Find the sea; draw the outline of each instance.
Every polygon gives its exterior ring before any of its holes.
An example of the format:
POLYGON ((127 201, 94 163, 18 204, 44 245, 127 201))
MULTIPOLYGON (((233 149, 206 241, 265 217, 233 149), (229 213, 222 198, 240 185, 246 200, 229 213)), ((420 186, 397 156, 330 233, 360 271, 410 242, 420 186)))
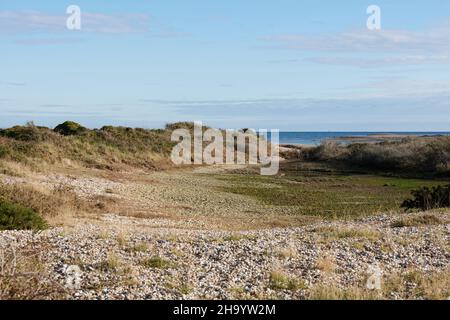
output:
MULTIPOLYGON (((291 144, 314 145, 320 145, 324 141, 328 139, 339 140, 344 140, 349 137, 365 137, 370 138, 370 136, 379 135, 402 135, 425 136, 450 135, 450 132, 280 132, 279 134, 280 144, 291 144)), ((268 137, 270 140, 270 131, 268 137)))

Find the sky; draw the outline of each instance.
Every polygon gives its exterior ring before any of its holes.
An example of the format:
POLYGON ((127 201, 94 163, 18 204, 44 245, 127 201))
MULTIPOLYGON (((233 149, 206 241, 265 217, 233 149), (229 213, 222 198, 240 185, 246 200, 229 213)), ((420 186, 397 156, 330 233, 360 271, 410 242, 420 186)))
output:
POLYGON ((439 0, 373 0, 323 1, 304 0, 135 0, 131 1, 91 0, 52 1, 42 0, 0 0, 0 128, 33 121, 37 124, 52 127, 66 120, 73 120, 91 128, 109 125, 155 128, 176 121, 200 121, 213 127, 232 128, 279 129, 283 131, 450 131, 450 2, 439 0), (366 26, 368 5, 377 5, 381 11, 381 30, 369 30, 366 26), (81 30, 68 30, 66 8, 76 4, 81 10, 81 30))

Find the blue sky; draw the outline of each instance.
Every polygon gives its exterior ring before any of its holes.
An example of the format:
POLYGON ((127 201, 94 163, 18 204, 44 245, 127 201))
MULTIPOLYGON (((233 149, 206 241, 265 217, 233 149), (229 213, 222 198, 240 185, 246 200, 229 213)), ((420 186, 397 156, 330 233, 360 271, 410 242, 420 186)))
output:
POLYGON ((200 120, 212 126, 233 128, 246 127, 306 131, 450 131, 450 1, 362 1, 314 1, 284 0, 271 1, 241 0, 213 1, 209 0, 61 1, 0 1, 0 128, 32 120, 41 125, 53 126, 65 120, 74 120, 91 127, 97 127, 107 124, 145 127, 160 127, 169 122, 181 120, 200 120), (366 8, 373 3, 381 8, 382 30, 372 32, 366 28, 366 8), (80 32, 66 29, 66 8, 72 4, 78 5, 82 11, 80 32))

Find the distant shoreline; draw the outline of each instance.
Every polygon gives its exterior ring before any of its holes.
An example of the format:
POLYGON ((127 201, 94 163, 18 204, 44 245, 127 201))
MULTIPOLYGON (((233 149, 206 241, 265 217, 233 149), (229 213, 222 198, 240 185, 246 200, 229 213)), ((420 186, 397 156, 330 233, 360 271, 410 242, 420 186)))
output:
POLYGON ((409 138, 431 138, 441 136, 449 136, 450 132, 400 132, 396 133, 382 132, 280 132, 279 137, 279 144, 281 145, 304 146, 315 146, 319 145, 326 140, 345 144, 358 142, 361 143, 374 143, 388 141, 400 141, 409 138))

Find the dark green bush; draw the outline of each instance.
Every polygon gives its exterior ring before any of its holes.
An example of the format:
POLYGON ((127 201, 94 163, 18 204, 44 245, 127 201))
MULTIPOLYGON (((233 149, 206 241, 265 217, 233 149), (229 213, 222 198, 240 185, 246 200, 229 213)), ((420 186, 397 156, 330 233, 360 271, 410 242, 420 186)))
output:
POLYGON ((46 223, 36 212, 31 209, 0 199, 0 230, 41 230, 46 227, 46 223))
POLYGON ((439 186, 430 188, 426 187, 416 190, 412 191, 413 199, 409 199, 404 201, 401 208, 412 209, 419 209, 424 211, 433 209, 440 208, 450 207, 450 185, 446 186, 439 186))
POLYGON ((9 129, 1 130, 0 135, 17 140, 24 141, 39 141, 40 136, 37 128, 29 126, 15 126, 9 129))
POLYGON ((79 135, 87 131, 87 129, 79 124, 75 122, 71 121, 65 121, 65 122, 55 127, 54 131, 61 134, 66 136, 75 135, 79 135))

